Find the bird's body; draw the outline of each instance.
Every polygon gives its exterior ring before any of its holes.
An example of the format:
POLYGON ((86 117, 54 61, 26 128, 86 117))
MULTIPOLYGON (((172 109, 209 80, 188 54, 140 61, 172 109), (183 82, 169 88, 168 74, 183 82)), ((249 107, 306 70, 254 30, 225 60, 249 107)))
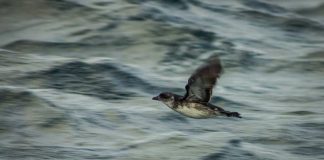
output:
POLYGON ((239 113, 226 111, 220 107, 212 105, 213 104, 209 103, 212 94, 212 90, 217 81, 222 71, 222 68, 219 60, 216 56, 215 58, 211 59, 207 64, 200 67, 195 71, 189 79, 187 84, 185 88, 186 88, 186 93, 183 97, 169 92, 162 92, 159 96, 153 97, 153 100, 157 100, 162 102, 170 108, 179 113, 189 117, 198 119, 209 118, 214 117, 220 115, 224 115, 230 117, 236 117, 241 118, 239 113))
POLYGON ((217 109, 213 109, 209 107, 206 105, 200 103, 192 102, 180 102, 177 106, 173 107, 168 106, 177 112, 189 117, 199 119, 206 118, 210 118, 221 114, 217 109))
POLYGON ((182 100, 183 98, 183 97, 178 95, 174 95, 175 99, 174 101, 162 101, 164 104, 173 110, 179 113, 192 118, 200 119, 205 118, 209 118, 213 117, 217 115, 221 115, 220 111, 214 106, 214 107, 210 104, 209 103, 205 104, 197 102, 194 102, 182 100))

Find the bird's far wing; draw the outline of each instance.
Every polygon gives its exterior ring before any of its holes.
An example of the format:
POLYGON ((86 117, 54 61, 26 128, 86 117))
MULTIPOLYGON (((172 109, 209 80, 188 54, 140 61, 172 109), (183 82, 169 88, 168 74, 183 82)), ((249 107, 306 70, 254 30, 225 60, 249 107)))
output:
POLYGON ((222 71, 222 67, 220 61, 218 57, 213 57, 207 61, 207 63, 201 66, 197 69, 195 71, 188 80, 188 82, 186 86, 186 93, 184 97, 184 99, 193 101, 208 102, 209 102, 210 98, 212 94, 213 87, 214 87, 217 81, 217 78, 219 78, 222 71))

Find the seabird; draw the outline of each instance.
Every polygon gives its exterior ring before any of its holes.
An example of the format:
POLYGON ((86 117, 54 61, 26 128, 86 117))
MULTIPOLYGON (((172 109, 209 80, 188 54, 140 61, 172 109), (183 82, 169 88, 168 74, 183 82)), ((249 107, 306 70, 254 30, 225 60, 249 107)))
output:
POLYGON ((238 112, 233 112, 227 111, 222 108, 209 103, 212 93, 213 88, 216 84, 217 80, 222 72, 222 68, 221 63, 218 57, 213 57, 208 60, 205 64, 201 66, 197 69, 195 71, 190 77, 186 86, 185 85, 186 92, 184 96, 177 95, 169 92, 162 92, 157 96, 152 98, 152 100, 160 101, 170 108, 179 113, 192 118, 200 119, 209 118, 217 116, 222 115, 229 117, 235 117, 242 118, 238 112))

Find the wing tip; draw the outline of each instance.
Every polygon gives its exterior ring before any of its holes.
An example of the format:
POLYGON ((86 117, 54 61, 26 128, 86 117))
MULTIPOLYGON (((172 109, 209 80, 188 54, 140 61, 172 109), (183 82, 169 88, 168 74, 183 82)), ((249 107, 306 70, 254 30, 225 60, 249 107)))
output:
POLYGON ((212 55, 214 56, 210 56, 207 60, 206 62, 207 64, 215 66, 217 69, 218 70, 216 70, 218 74, 217 77, 218 78, 221 76, 219 75, 224 73, 224 70, 222 66, 221 60, 218 55, 212 55))

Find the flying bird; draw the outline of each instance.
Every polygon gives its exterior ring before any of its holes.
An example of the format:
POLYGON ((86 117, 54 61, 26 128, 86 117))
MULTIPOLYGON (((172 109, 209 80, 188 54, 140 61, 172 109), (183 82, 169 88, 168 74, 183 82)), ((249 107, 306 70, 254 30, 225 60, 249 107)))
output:
POLYGON ((209 103, 210 99, 212 95, 213 88, 216 84, 217 80, 220 76, 222 72, 222 68, 221 63, 218 57, 213 57, 208 60, 205 64, 196 69, 190 77, 186 86, 185 85, 186 92, 184 96, 177 95, 170 92, 162 92, 157 96, 152 98, 152 100, 160 101, 170 108, 179 113, 192 118, 200 119, 209 118, 221 115, 229 117, 235 117, 242 118, 238 112, 233 112, 227 111, 222 108, 209 103))

